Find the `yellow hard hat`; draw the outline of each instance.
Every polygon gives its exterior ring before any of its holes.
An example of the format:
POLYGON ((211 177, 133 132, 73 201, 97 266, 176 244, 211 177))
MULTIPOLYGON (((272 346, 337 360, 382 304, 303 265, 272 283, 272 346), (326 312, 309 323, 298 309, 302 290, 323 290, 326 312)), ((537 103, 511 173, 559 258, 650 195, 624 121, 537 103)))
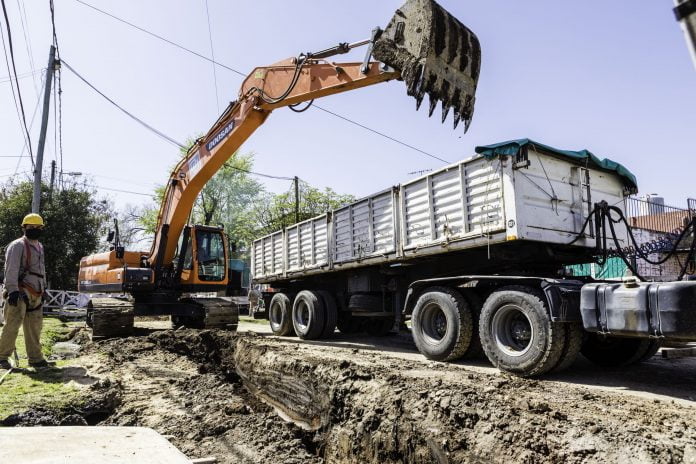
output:
POLYGON ((25 216, 22 222, 22 226, 29 225, 31 225, 44 226, 44 222, 42 217, 38 214, 34 213, 30 213, 25 216))

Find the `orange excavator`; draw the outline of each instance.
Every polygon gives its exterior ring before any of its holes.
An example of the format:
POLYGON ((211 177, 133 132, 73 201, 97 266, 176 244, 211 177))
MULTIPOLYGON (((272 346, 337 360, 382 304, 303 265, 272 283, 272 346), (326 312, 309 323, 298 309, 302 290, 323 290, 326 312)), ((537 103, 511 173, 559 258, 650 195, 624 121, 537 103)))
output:
POLYGON ((125 251, 118 241, 118 228, 110 234, 111 250, 82 258, 79 273, 79 291, 91 294, 113 293, 113 297, 93 297, 88 304, 87 321, 96 336, 117 336, 132 332, 134 315, 170 315, 174 325, 236 328, 239 314, 226 299, 198 295, 225 289, 228 282, 228 242, 222 228, 190 224, 190 216, 195 200, 207 182, 269 116, 272 111, 286 106, 300 112, 318 98, 392 80, 402 80, 419 108, 426 94, 429 98, 429 116, 441 101, 443 123, 452 109, 455 129, 461 120, 466 131, 471 121, 480 66, 480 45, 474 34, 433 0, 408 0, 395 14, 385 29, 374 28, 370 39, 352 43, 345 43, 314 53, 307 53, 267 66, 255 68, 242 84, 237 101, 231 103, 208 132, 192 146, 171 173, 159 212, 155 236, 150 252, 125 251), (361 46, 367 47, 363 62, 334 63, 326 59, 361 46))

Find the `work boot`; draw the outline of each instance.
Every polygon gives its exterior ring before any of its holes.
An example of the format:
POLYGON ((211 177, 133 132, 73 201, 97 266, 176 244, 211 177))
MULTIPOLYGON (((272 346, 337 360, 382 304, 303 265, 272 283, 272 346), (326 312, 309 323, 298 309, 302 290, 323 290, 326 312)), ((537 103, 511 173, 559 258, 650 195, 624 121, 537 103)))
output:
POLYGON ((0 360, 0 369, 8 370, 12 368, 12 367, 8 360, 0 360))
POLYGON ((35 362, 29 362, 29 366, 33 368, 44 368, 51 367, 55 366, 55 362, 49 362, 44 359, 44 360, 39 361, 35 362))

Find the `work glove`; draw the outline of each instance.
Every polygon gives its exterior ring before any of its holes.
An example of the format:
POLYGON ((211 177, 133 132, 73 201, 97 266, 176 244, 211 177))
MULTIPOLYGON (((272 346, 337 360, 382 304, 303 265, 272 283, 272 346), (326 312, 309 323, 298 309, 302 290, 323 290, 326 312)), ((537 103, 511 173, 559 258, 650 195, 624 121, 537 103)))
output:
POLYGON ((12 306, 16 306, 18 303, 19 299, 21 295, 19 291, 14 291, 10 293, 9 294, 7 300, 8 303, 12 306))

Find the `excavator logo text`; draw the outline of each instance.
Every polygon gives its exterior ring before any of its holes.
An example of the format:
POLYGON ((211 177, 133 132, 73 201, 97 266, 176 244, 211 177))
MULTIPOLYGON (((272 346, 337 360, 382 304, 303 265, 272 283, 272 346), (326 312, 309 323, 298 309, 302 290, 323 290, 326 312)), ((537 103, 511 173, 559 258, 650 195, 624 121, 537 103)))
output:
POLYGON ((221 142, 231 133, 235 126, 235 122, 236 121, 232 120, 222 129, 206 144, 206 148, 209 152, 216 146, 221 142))

